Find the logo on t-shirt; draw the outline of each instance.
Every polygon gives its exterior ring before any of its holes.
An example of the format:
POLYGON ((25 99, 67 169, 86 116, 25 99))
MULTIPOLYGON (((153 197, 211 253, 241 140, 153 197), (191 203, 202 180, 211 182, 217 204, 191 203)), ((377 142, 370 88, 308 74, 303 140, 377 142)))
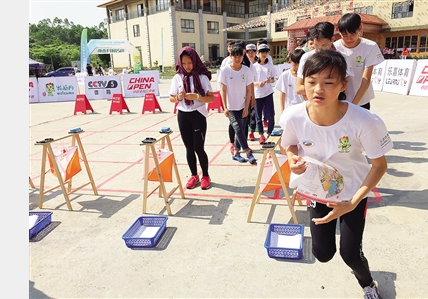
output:
POLYGON ((339 142, 338 146, 340 154, 341 153, 347 153, 351 151, 349 149, 351 146, 348 136, 341 136, 343 137, 339 138, 339 142))
POLYGON ((356 66, 359 67, 363 66, 363 60, 361 56, 357 56, 356 59, 356 66))
POLYGON ((312 147, 313 146, 313 142, 311 141, 303 141, 302 144, 307 147, 312 147))
POLYGON ((242 73, 241 78, 242 82, 245 82, 245 75, 243 74, 242 73))

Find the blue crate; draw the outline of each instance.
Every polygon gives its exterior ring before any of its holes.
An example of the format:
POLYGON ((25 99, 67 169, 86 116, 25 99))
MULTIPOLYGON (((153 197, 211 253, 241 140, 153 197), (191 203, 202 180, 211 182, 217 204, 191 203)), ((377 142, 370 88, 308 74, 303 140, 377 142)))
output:
POLYGON ((147 248, 154 247, 161 236, 165 230, 168 217, 166 216, 140 216, 129 228, 123 235, 122 238, 125 242, 126 246, 130 248, 147 248), (151 237, 141 237, 141 234, 148 228, 153 228, 155 227, 159 227, 155 235, 151 237))
POLYGON ((303 247, 304 231, 304 226, 299 224, 276 224, 272 223, 269 226, 265 243, 265 248, 267 249, 267 253, 270 258, 277 258, 300 259, 302 256, 303 247), (292 248, 280 247, 275 243, 275 239, 278 235, 282 235, 291 236, 301 235, 300 247, 296 248, 292 248))
POLYGON ((29 230, 29 239, 30 239, 51 223, 51 218, 52 212, 29 212, 29 216, 36 215, 38 216, 38 218, 34 226, 30 229, 29 230))

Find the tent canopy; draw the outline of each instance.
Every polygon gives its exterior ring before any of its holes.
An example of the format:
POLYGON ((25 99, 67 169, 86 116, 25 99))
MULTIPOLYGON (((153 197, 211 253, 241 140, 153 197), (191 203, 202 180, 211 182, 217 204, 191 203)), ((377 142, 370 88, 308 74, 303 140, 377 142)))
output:
POLYGON ((29 67, 36 67, 43 66, 46 64, 38 62, 30 58, 29 59, 29 67))

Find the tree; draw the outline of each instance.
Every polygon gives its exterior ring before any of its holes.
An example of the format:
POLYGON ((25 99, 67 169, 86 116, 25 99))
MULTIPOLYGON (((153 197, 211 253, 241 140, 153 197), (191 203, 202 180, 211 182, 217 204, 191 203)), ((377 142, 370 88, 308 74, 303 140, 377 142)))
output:
MULTIPOLYGON (((53 69, 71 65, 71 61, 80 60, 80 44, 82 31, 85 27, 75 24, 67 19, 62 20, 56 17, 52 22, 50 19, 43 19, 37 24, 29 24, 29 56, 34 59, 47 65, 52 65, 53 69)), ((108 38, 107 31, 104 27, 104 25, 101 21, 98 27, 94 26, 88 28, 88 37, 91 39, 104 39, 108 38)), ((108 66, 110 61, 110 55, 90 55, 90 58, 93 63, 108 66)))

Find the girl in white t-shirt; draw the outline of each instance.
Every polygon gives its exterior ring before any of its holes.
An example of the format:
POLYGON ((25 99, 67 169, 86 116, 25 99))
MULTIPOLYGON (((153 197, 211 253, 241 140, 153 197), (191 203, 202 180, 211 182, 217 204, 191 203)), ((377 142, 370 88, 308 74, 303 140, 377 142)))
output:
POLYGON ((250 68, 242 64, 244 52, 242 47, 238 45, 234 45, 231 51, 232 63, 223 67, 220 74, 221 89, 220 91, 224 109, 225 116, 227 117, 235 132, 234 149, 234 153, 231 158, 241 163, 248 161, 251 164, 257 164, 256 160, 251 152, 247 142, 246 130, 245 126, 248 125, 247 120, 252 94, 253 93, 252 86, 254 79, 250 68), (246 159, 240 155, 241 148, 246 153, 247 159, 246 159))
POLYGON ((339 220, 340 232, 340 256, 352 270, 358 282, 368 298, 380 298, 369 269, 368 263, 362 251, 362 240, 365 222, 368 194, 380 180, 386 171, 387 165, 385 155, 393 146, 386 127, 382 120, 374 114, 349 102, 340 100, 347 84, 346 77, 346 60, 338 51, 324 50, 314 54, 306 61, 303 73, 305 92, 309 100, 286 109, 279 120, 283 131, 281 144, 286 150, 291 171, 297 175, 306 171, 305 156, 312 158, 332 166, 343 176, 345 201, 325 204, 311 201, 310 209, 312 244, 312 253, 321 262, 326 262, 332 259, 336 251, 336 225, 339 220), (366 161, 370 158, 370 164, 366 161))
POLYGON ((170 102, 177 103, 177 119, 182 140, 186 148, 186 156, 191 175, 186 185, 187 189, 193 189, 196 185, 200 183, 203 190, 210 188, 211 181, 208 171, 208 164, 209 160, 204 148, 207 125, 206 117, 208 113, 206 107, 206 103, 210 103, 214 101, 213 92, 210 82, 211 78, 211 74, 203 63, 195 50, 187 46, 181 49, 176 66, 176 70, 177 74, 172 79, 169 96, 170 102), (197 165, 196 154, 198 157, 202 172, 202 177, 200 181, 197 169, 197 165))
POLYGON ((291 68, 281 73, 280 77, 276 83, 275 87, 280 93, 280 98, 281 114, 285 108, 303 102, 304 100, 302 95, 297 94, 296 89, 297 72, 299 64, 301 58, 305 52, 303 49, 296 49, 289 53, 289 61, 291 65, 291 68))

